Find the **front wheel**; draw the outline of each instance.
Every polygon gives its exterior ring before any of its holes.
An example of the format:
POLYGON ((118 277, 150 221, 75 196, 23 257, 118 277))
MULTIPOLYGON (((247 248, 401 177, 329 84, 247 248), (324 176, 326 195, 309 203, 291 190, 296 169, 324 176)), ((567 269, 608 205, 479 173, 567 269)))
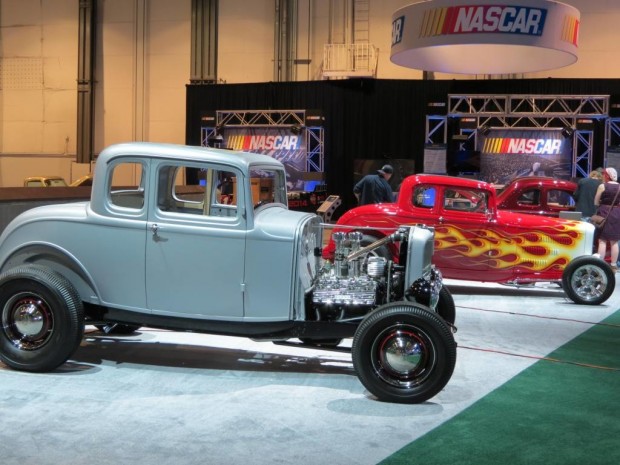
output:
POLYGON ((445 387, 452 375, 456 361, 456 343, 449 327, 442 318, 425 306, 411 302, 395 302, 381 307, 368 315, 359 326, 353 339, 352 352, 353 365, 360 380, 367 389, 380 400, 401 403, 419 403, 430 399, 445 387))
POLYGON ((65 362, 74 352, 81 342, 84 330, 84 314, 83 305, 76 290, 68 280, 58 273, 44 266, 19 266, 0 275, 0 360, 12 368, 25 371, 40 372, 53 370, 65 362))
POLYGON ((615 286, 615 276, 611 266, 601 259, 593 256, 583 256, 576 258, 569 263, 565 269, 562 276, 562 286, 566 294, 571 300, 577 304, 586 305, 598 305, 606 301, 613 293, 615 286))
POLYGON ((437 313, 447 322, 452 325, 454 325, 456 316, 455 303, 451 293, 446 286, 442 286, 439 295, 438 302, 436 308, 437 313))

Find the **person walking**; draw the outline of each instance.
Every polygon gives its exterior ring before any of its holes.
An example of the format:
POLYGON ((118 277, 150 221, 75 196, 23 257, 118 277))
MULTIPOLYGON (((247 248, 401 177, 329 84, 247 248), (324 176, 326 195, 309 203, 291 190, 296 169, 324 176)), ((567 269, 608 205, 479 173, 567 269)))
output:
POLYGON ((354 187, 353 191, 355 196, 358 201, 359 205, 363 205, 388 202, 386 203, 394 202, 394 197, 392 188, 388 182, 393 173, 393 169, 391 165, 386 164, 374 174, 369 174, 363 177, 354 187))
POLYGON ((620 239, 620 208, 618 208, 620 200, 620 195, 617 195, 620 189, 620 185, 617 181, 617 172, 614 168, 608 167, 603 172, 603 183, 598 186, 594 201, 598 208, 597 214, 606 218, 604 226, 600 228, 598 240, 598 253, 602 259, 605 259, 607 248, 607 243, 610 242, 610 251, 611 265, 614 272, 618 271, 617 263, 620 249, 618 243, 620 239))
POLYGON ((588 177, 579 179, 577 188, 573 196, 575 200, 575 211, 581 212, 582 220, 585 221, 589 221, 591 216, 596 213, 597 207, 594 202, 598 187, 601 185, 603 177, 601 171, 595 170, 590 173, 588 177))

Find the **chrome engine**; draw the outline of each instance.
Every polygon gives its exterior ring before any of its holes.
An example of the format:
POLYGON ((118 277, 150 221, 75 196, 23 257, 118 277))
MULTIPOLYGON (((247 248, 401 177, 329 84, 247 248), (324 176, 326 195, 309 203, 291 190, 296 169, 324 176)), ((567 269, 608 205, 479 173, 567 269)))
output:
POLYGON ((386 275, 387 260, 381 257, 373 256, 367 257, 357 256, 350 260, 347 259, 350 254, 354 254, 361 249, 362 234, 358 232, 335 232, 332 237, 336 245, 335 257, 332 268, 325 271, 320 277, 313 294, 313 303, 355 305, 374 305, 377 299, 377 290, 382 280, 386 275))
POLYGON ((354 317, 382 304, 402 299, 415 300, 434 309, 441 286, 441 274, 430 265, 433 241, 433 231, 426 228, 413 231, 416 227, 405 227, 362 248, 362 233, 357 231, 347 232, 335 232, 332 236, 335 246, 334 260, 325 264, 316 277, 311 298, 318 319, 323 319, 327 315, 338 318, 354 317), (401 257, 399 265, 381 255, 386 255, 386 244, 400 242, 401 257), (418 253, 431 247, 431 253, 418 253), (412 248, 418 251, 414 259, 412 248), (416 269, 407 271, 408 266, 416 269), (415 244, 407 243, 415 240, 415 244))

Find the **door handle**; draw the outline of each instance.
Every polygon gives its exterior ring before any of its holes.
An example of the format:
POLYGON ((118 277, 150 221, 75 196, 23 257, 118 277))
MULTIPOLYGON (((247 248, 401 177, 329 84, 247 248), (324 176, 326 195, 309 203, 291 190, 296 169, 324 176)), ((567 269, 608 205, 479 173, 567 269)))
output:
POLYGON ((150 228, 152 233, 155 238, 158 237, 159 225, 155 223, 153 223, 150 228))

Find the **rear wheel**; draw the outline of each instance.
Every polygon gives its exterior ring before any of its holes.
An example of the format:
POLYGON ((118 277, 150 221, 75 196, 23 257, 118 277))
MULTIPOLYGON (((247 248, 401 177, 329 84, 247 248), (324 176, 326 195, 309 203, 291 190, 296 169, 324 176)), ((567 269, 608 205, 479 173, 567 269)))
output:
POLYGON ((7 365, 15 369, 35 372, 50 371, 63 364, 74 352, 81 342, 84 330, 84 313, 82 303, 76 290, 68 280, 58 273, 48 268, 33 265, 17 267, 0 275, 0 359, 7 365))
POLYGON ((562 286, 566 294, 571 300, 577 304, 586 305, 598 305, 606 301, 613 293, 615 286, 615 275, 610 265, 601 259, 593 256, 583 256, 576 258, 569 263, 565 269, 562 276, 562 286))
POLYGON ((384 401, 404 403, 419 403, 430 399, 443 389, 452 376, 456 360, 456 343, 449 327, 436 313, 419 304, 411 302, 397 302, 381 307, 367 316, 358 327, 353 341, 352 350, 353 364, 359 379, 366 388, 380 400, 384 401))

